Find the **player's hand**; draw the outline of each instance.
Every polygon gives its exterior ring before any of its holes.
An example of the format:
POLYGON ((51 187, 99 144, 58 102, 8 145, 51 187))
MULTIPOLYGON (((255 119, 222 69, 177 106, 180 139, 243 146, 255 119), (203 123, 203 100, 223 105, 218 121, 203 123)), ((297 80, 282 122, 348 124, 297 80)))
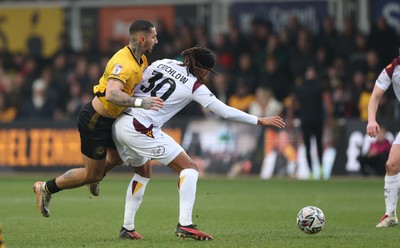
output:
POLYGON ((141 108, 149 110, 149 109, 154 110, 158 110, 164 106, 164 103, 162 99, 158 97, 147 97, 149 98, 144 98, 141 105, 141 108))
POLYGON ((258 118, 258 124, 265 125, 271 125, 276 127, 281 128, 285 127, 285 123, 281 117, 279 116, 274 116, 270 117, 262 117, 258 118))
POLYGON ((366 131, 369 136, 373 138, 376 137, 380 130, 379 124, 375 121, 369 121, 366 128, 366 131))

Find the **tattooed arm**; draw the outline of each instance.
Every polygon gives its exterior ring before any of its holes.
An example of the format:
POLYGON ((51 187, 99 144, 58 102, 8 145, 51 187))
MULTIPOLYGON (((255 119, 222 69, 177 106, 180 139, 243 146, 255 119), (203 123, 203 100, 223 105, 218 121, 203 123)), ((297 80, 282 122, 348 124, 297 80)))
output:
POLYGON ((124 86, 119 80, 109 79, 107 83, 107 88, 105 98, 108 101, 116 105, 128 107, 138 107, 146 109, 150 109, 157 110, 163 107, 163 100, 158 97, 150 97, 141 99, 134 96, 130 96, 122 91, 124 86))

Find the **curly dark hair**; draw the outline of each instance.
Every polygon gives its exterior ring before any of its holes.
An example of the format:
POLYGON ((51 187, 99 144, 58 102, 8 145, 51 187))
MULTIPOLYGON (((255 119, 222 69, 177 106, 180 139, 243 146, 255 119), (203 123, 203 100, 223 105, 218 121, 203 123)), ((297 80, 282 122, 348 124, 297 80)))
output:
POLYGON ((217 73, 213 70, 216 62, 216 60, 215 56, 211 50, 203 46, 196 46, 185 50, 180 53, 184 57, 184 61, 181 65, 187 66, 187 70, 188 74, 190 73, 197 77, 201 82, 204 82, 204 78, 198 74, 196 69, 205 69, 215 74, 217 73))

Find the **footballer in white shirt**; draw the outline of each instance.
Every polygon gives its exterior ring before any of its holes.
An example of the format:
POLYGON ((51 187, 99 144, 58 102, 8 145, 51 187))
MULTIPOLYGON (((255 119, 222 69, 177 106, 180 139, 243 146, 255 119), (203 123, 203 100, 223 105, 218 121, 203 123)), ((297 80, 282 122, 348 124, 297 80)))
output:
POLYGON ((192 220, 192 212, 195 200, 196 188, 198 177, 198 166, 186 153, 181 146, 160 129, 164 124, 189 103, 195 101, 216 114, 226 119, 256 125, 269 125, 282 128, 286 125, 280 116, 265 117, 257 117, 228 106, 216 98, 203 83, 209 73, 214 73, 215 56, 209 49, 201 46, 196 46, 181 52, 185 62, 169 59, 158 60, 151 64, 144 72, 142 81, 134 90, 136 98, 155 96, 160 97, 164 102, 164 107, 157 111, 128 108, 113 124, 113 139, 120 155, 125 164, 135 167, 135 173, 128 187, 126 199, 124 222, 121 231, 132 233, 131 239, 138 237, 134 223, 135 215, 140 205, 147 184, 151 175, 151 171, 148 161, 153 159, 179 173, 178 187, 180 200, 179 211, 179 222, 175 231, 178 237, 189 237, 198 240, 213 240, 212 236, 197 229, 192 220))
MULTIPOLYGON (((380 228, 385 227, 390 227, 398 225, 398 220, 396 212, 399 192, 400 177, 399 173, 400 169, 400 137, 398 133, 392 144, 388 159, 385 166, 386 170, 386 174, 384 180, 384 194, 386 210, 376 227, 380 228)), ((376 114, 380 100, 391 84, 397 98, 400 102, 400 57, 397 57, 388 65, 381 72, 376 81, 368 106, 368 123, 366 129, 367 134, 371 137, 376 137, 380 131, 380 127, 376 120, 376 114)))

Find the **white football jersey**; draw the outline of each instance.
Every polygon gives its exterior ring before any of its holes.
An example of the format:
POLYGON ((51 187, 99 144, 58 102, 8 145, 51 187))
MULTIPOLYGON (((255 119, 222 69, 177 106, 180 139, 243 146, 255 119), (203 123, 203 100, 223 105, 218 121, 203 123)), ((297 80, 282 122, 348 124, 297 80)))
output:
POLYGON ((209 104, 217 99, 206 86, 200 83, 197 78, 187 72, 186 66, 182 66, 180 61, 169 59, 164 59, 153 62, 144 72, 142 82, 134 89, 135 97, 143 98, 148 97, 161 97, 164 101, 164 107, 157 111, 151 110, 147 110, 140 108, 130 108, 125 111, 127 113, 134 116, 141 124, 147 127, 153 124, 154 127, 160 127, 193 100, 199 103, 206 108, 209 104))
POLYGON ((375 84, 380 88, 386 91, 389 88, 390 84, 393 84, 393 89, 398 100, 399 102, 400 100, 400 57, 397 58, 395 58, 385 69, 384 68, 378 77, 375 84))

